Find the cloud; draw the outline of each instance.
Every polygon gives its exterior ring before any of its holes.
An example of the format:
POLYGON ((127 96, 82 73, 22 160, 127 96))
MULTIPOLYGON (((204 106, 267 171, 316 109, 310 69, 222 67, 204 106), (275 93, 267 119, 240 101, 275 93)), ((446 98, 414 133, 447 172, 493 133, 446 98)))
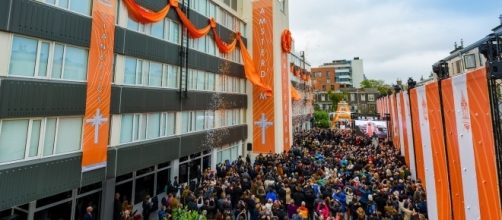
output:
POLYGON ((304 50, 309 61, 313 67, 336 59, 350 59, 354 57, 359 57, 364 60, 366 77, 385 80, 389 83, 394 82, 398 78, 404 80, 411 76, 418 80, 421 75, 428 76, 431 70, 431 65, 437 61, 447 56, 452 49, 454 40, 459 42, 462 37, 467 44, 474 42, 490 33, 490 29, 497 25, 497 13, 483 14, 466 10, 465 12, 459 9, 449 11, 442 7, 434 8, 434 2, 415 0, 404 1, 400 0, 328 0, 320 0, 302 1, 290 0, 290 25, 295 41, 295 50, 304 50))

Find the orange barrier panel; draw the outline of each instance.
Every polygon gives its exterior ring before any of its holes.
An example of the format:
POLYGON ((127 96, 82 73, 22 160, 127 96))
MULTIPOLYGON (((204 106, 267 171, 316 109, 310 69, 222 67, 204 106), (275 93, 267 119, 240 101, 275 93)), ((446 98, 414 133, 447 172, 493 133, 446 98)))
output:
POLYGON ((449 171, 450 183, 450 188, 452 195, 453 218, 461 220, 465 219, 464 204, 464 198, 462 180, 462 174, 460 161, 459 148, 457 137, 456 121, 455 114, 455 105, 454 101, 452 80, 451 78, 442 81, 442 86, 443 108, 445 121, 446 139, 449 171))
POLYGON ((400 92, 398 95, 399 102, 400 106, 399 108, 400 112, 400 123, 401 127, 400 132, 401 148, 405 150, 404 151, 405 161, 407 166, 410 167, 410 160, 408 138, 407 132, 406 113, 405 108, 409 107, 405 105, 404 92, 400 92))
POLYGON ((420 123, 419 119, 418 106, 417 89, 415 88, 410 90, 410 94, 411 104, 410 102, 412 121, 413 131, 415 151, 416 167, 418 179, 420 179, 422 182, 423 187, 426 188, 425 176, 424 167, 424 163, 422 147, 422 141, 420 129, 420 123))
POLYGON ((474 152, 477 178, 480 212, 481 210, 481 219, 502 219, 501 215, 500 194, 498 185, 497 172, 495 157, 495 151, 492 122, 490 110, 490 102, 488 92, 487 76, 486 69, 482 68, 466 74, 468 104, 470 121, 470 126, 472 129, 472 141, 474 152))
MULTIPOLYGON (((433 165, 434 179, 436 198, 436 207, 430 205, 430 208, 437 208, 438 214, 437 213, 438 219, 452 219, 451 213, 450 196, 448 173, 448 169, 446 161, 446 155, 444 142, 442 117, 441 106, 439 95, 439 91, 438 82, 430 83, 425 86, 427 112, 430 142, 430 146, 424 145, 424 150, 426 151, 430 149, 432 158, 433 165)), ((426 169, 430 169, 426 164, 426 169)), ((427 124, 427 121, 422 123, 427 124)), ((427 137, 422 137, 423 139, 427 137)))

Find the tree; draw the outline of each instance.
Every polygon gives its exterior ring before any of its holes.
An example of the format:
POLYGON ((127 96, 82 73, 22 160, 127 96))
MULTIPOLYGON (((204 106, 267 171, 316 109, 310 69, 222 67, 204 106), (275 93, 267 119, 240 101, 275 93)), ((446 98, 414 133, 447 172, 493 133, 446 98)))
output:
POLYGON ((337 92, 333 93, 330 91, 328 91, 328 94, 330 99, 332 103, 332 111, 336 111, 337 110, 337 106, 339 102, 343 100, 347 100, 347 93, 343 92, 337 92))
POLYGON ((328 128, 330 124, 329 119, 329 115, 327 112, 323 111, 315 111, 314 114, 315 125, 318 127, 323 128, 328 128))
POLYGON ((360 85, 362 89, 363 88, 376 88, 379 92, 382 95, 386 95, 388 91, 392 89, 392 87, 391 86, 387 84, 382 80, 366 79, 367 80, 363 80, 360 85))

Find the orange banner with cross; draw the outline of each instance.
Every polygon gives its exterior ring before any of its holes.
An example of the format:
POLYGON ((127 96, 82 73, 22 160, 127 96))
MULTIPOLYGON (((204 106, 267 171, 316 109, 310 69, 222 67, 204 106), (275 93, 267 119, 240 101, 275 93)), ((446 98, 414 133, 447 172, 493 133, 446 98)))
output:
POLYGON ((115 27, 115 1, 111 0, 94 0, 92 5, 92 20, 87 79, 87 88, 86 105, 83 130, 82 167, 83 172, 106 167, 107 155, 107 147, 109 136, 110 114, 110 105, 111 85, 113 65, 113 51, 115 27))

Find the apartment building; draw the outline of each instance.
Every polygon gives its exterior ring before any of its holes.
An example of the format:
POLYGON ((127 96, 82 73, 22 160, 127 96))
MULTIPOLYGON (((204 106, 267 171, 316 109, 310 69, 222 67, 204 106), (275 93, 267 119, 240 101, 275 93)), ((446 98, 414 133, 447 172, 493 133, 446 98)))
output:
MULTIPOLYGON (((98 219, 111 219, 115 192, 134 204, 139 204, 146 195, 157 195, 163 192, 165 185, 176 176, 182 184, 196 179, 204 169, 215 167, 218 162, 236 159, 245 152, 249 134, 248 125, 252 115, 248 102, 251 86, 246 80, 239 49, 229 54, 219 53, 211 35, 195 39, 188 38, 177 14, 172 9, 162 21, 151 24, 141 24, 130 18, 123 0, 102 1, 115 5, 114 43, 100 45, 101 49, 114 49, 109 96, 109 117, 104 118, 98 110, 95 122, 85 118, 87 102, 88 73, 90 60, 91 30, 93 19, 93 0, 17 0, 13 1, 0 1, 0 119, 0 218, 17 215, 21 219, 81 219, 86 206, 93 205, 98 219), (98 130, 103 122, 108 123, 107 166, 82 173, 84 129, 91 122, 98 130)), ((250 49, 252 10, 251 1, 196 0, 189 5, 189 18, 195 26, 204 27, 210 17, 214 17, 218 25, 217 31, 224 42, 230 42, 238 31, 250 49)), ((144 0, 137 3, 156 12, 165 6, 166 1, 144 0)))

